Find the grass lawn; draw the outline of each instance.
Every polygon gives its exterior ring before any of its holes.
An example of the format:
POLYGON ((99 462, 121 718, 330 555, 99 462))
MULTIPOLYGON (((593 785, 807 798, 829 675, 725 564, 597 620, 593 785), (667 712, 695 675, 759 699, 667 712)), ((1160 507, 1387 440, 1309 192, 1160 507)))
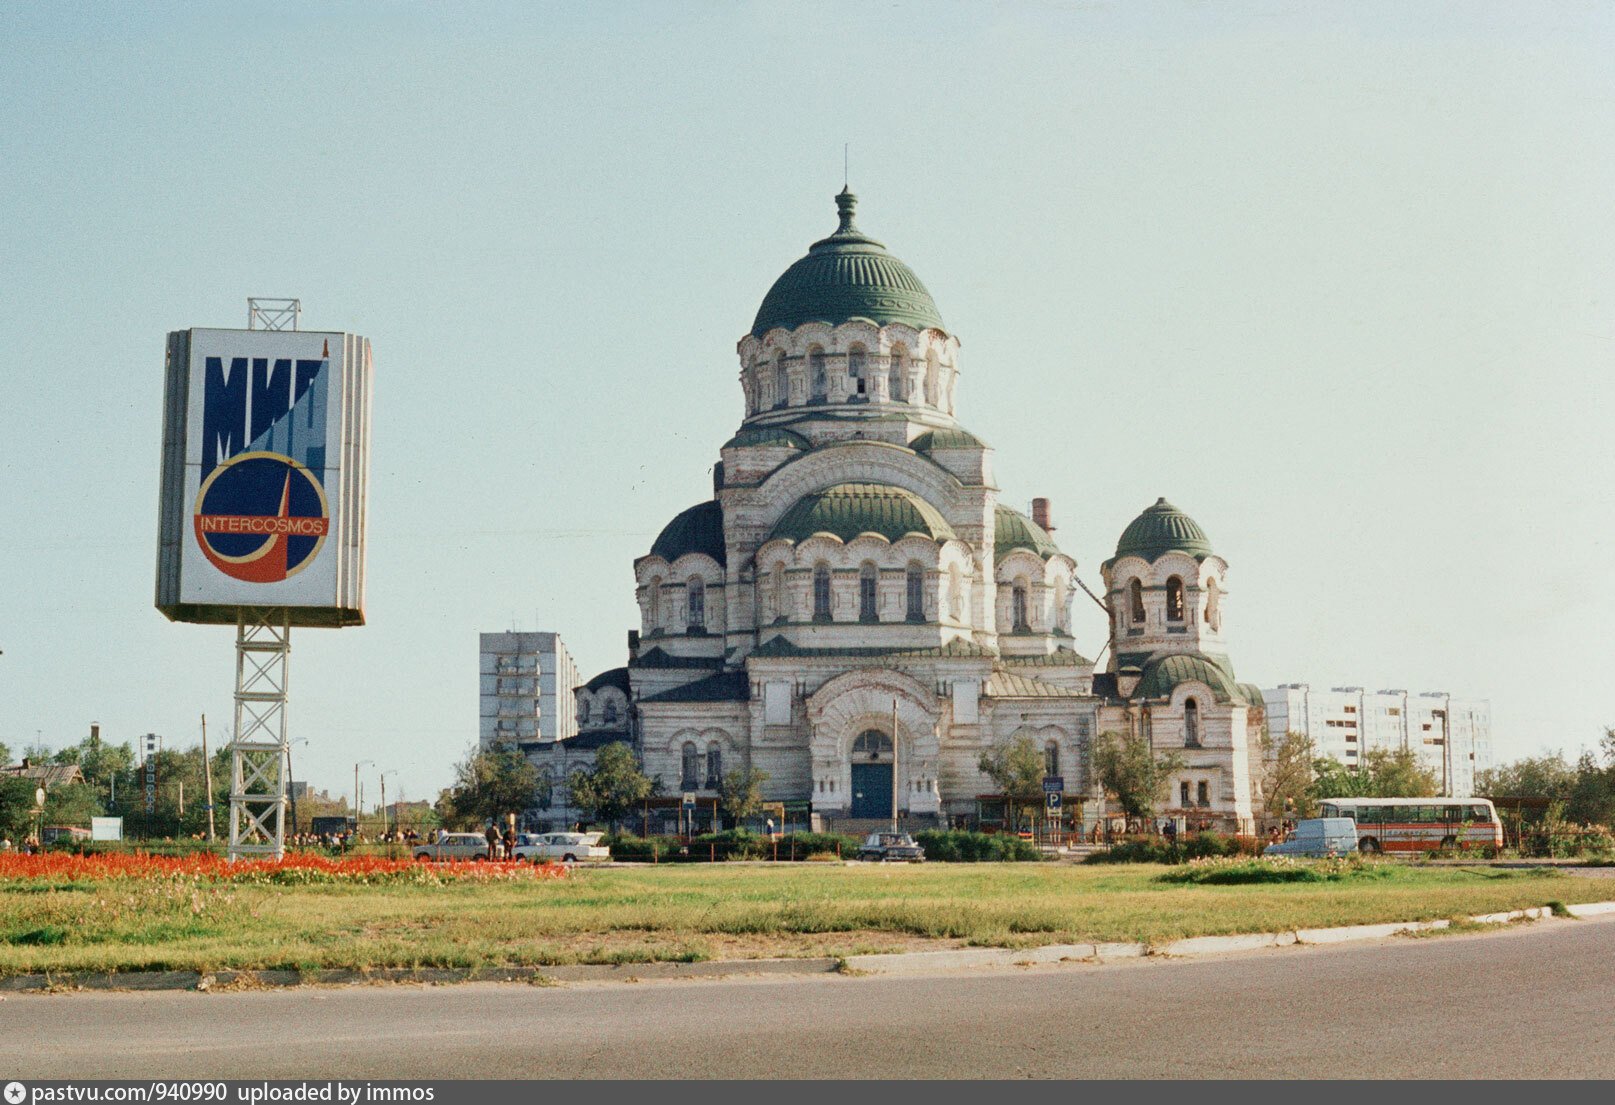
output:
POLYGON ((1013 946, 1092 941, 1161 941, 1188 936, 1446 917, 1542 905, 1605 900, 1615 894, 1611 881, 1552 872, 1399 865, 1386 877, 1360 881, 1242 886, 1183 886, 1157 880, 1165 868, 1150 865, 1099 867, 1045 863, 913 866, 730 864, 588 869, 543 881, 452 881, 439 885, 246 885, 188 877, 0 879, 0 974, 63 970, 97 970, 532 965, 771 956, 834 955, 973 944, 1013 946))

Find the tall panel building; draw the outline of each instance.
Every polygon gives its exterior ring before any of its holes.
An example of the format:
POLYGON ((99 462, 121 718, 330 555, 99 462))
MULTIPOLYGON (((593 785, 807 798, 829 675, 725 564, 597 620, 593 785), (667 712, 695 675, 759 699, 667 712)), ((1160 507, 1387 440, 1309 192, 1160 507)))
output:
POLYGON ((557 633, 547 632, 481 633, 479 675, 480 707, 479 746, 486 748, 503 743, 527 750, 528 746, 563 741, 577 734, 576 708, 573 691, 581 683, 576 666, 557 633))
POLYGON ((1319 754, 1356 767, 1369 749, 1411 750, 1435 773, 1444 793, 1461 798, 1473 793, 1475 775, 1493 765, 1489 700, 1454 697, 1444 691, 1413 693, 1401 688, 1368 692, 1361 686, 1337 686, 1324 691, 1303 683, 1288 683, 1263 691, 1270 733, 1294 732, 1309 736, 1319 754))

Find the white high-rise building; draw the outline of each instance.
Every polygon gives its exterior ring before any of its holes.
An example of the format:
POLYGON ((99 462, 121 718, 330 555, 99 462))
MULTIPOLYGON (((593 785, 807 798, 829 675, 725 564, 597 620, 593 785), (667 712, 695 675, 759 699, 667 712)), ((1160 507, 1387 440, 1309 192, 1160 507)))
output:
POLYGON ((1322 691, 1304 683, 1290 683, 1263 690, 1269 732, 1276 736, 1290 731, 1310 737, 1318 754, 1356 767, 1369 749, 1412 750, 1435 774, 1445 794, 1461 798, 1472 794, 1477 773, 1493 766, 1489 700, 1454 697, 1445 692, 1411 693, 1404 689, 1386 689, 1371 693, 1359 686, 1341 686, 1322 691))
POLYGON ((577 734, 576 706, 573 691, 581 683, 576 666, 558 634, 550 632, 480 633, 480 713, 479 744, 485 749, 501 742, 519 747, 565 740, 577 734))

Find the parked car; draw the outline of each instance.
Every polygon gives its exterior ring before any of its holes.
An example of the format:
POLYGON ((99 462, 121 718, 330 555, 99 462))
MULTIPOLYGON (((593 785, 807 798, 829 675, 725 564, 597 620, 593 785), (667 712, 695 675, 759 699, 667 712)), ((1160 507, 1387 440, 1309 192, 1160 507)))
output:
POLYGON ((859 849, 859 858, 865 860, 888 861, 925 862, 924 851, 908 833, 877 832, 869 835, 859 849))
POLYGON ((1300 820, 1295 830, 1291 831, 1284 840, 1271 844, 1265 849, 1264 854, 1274 855, 1328 856, 1356 853, 1358 849, 1357 826, 1351 818, 1313 818, 1300 820))
POLYGON ((533 836, 530 843, 518 843, 513 852, 513 858, 537 863, 558 861, 567 863, 578 862, 609 861, 611 857, 610 847, 598 844, 604 834, 600 832, 577 833, 573 832, 563 832, 533 836))
POLYGON ((436 842, 417 844, 413 850, 413 858, 417 860, 440 861, 469 860, 474 861, 488 859, 488 846, 484 834, 461 832, 442 834, 436 842))

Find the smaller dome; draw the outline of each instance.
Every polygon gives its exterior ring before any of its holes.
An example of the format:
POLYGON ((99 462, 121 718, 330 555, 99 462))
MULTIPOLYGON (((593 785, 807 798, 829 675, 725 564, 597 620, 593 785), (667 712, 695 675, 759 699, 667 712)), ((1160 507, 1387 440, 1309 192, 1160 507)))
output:
POLYGON ((917 452, 928 453, 935 449, 966 448, 983 448, 986 444, 967 431, 957 428, 947 428, 922 433, 909 443, 909 447, 917 452))
POLYGON ((1006 506, 998 505, 995 512, 995 560, 1014 548, 1026 548, 1045 559, 1055 555, 1061 555, 1061 551, 1045 530, 1023 514, 1006 506))
POLYGON ((947 521, 936 508, 915 494, 893 486, 878 484, 844 483, 804 496, 788 510, 770 534, 769 540, 782 539, 800 542, 820 533, 829 533, 847 543, 866 531, 878 534, 895 543, 910 534, 917 534, 940 543, 956 536, 947 521))
POLYGON ((1205 533, 1193 519, 1166 501, 1163 497, 1142 512, 1124 531, 1119 541, 1114 560, 1133 555, 1152 562, 1169 552, 1182 552, 1199 559, 1213 555, 1213 549, 1205 533))
MULTIPOLYGON (((1215 699, 1220 702, 1249 702, 1249 693, 1244 688, 1251 685, 1237 684, 1228 658, 1198 653, 1158 655, 1145 663, 1140 679, 1131 696, 1135 700, 1168 698, 1180 683, 1197 681, 1210 688, 1215 699)), ((1258 689, 1256 699, 1261 701, 1258 689)))
POLYGON ((663 529, 653 544, 649 555, 660 556, 670 564, 679 557, 691 552, 707 554, 721 566, 726 565, 726 556, 721 505, 715 500, 699 504, 680 513, 663 529))
POLYGON ((721 448, 725 449, 740 447, 758 447, 762 446, 794 448, 805 451, 811 448, 810 442, 800 434, 782 427, 764 427, 743 428, 721 448))

